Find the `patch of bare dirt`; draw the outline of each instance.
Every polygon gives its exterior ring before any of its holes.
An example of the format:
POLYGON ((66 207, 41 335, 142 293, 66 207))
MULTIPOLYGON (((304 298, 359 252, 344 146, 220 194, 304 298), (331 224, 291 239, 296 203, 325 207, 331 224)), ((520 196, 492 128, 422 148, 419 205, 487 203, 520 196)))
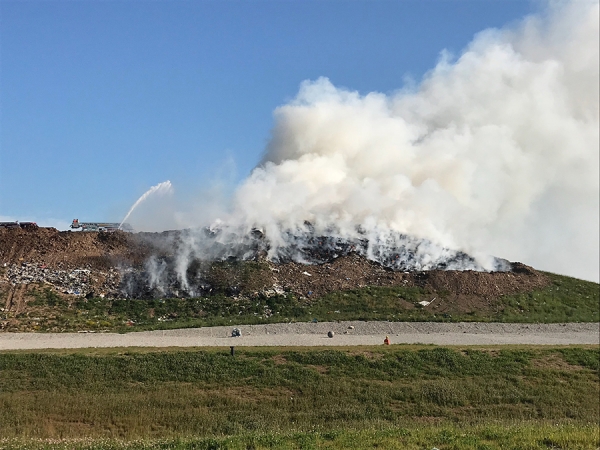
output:
POLYGON ((367 351, 362 350, 360 351, 350 351, 349 354, 353 356, 361 356, 368 360, 379 360, 383 359, 385 353, 381 352, 377 352, 367 351))
POLYGON ((283 355, 279 354, 278 354, 276 355, 275 355, 271 358, 275 365, 280 365, 287 364, 287 360, 283 355))
POLYGON ((552 354, 546 356, 542 358, 534 359, 532 362, 533 367, 544 369, 550 369, 562 371, 568 371, 581 370, 581 366, 572 365, 556 354, 552 354))
POLYGON ((150 247, 137 240, 135 236, 122 232, 107 233, 87 232, 60 232, 53 228, 40 228, 36 230, 8 229, 0 229, 0 266, 24 263, 30 263, 42 265, 52 268, 68 268, 91 267, 97 269, 105 269, 125 262, 134 263, 143 261, 150 253, 150 247))
POLYGON ((329 372, 329 368, 321 365, 307 365, 307 367, 311 368, 316 371, 321 375, 326 374, 329 372))

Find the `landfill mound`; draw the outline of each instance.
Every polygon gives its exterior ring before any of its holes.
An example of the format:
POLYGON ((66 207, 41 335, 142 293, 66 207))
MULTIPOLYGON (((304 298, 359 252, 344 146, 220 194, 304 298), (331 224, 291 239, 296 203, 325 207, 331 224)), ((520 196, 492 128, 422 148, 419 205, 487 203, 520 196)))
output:
POLYGON ((117 266, 123 263, 138 263, 148 256, 148 251, 144 252, 144 245, 137 245, 132 235, 122 232, 105 233, 93 232, 72 232, 68 231, 60 232, 54 228, 40 228, 36 230, 6 229, 0 229, 0 264, 4 266, 15 264, 27 263, 44 266, 54 269, 75 269, 85 267, 96 269, 104 269, 117 266))
MULTIPOLYGON (((398 259, 406 258, 407 253, 393 252, 386 256, 390 264, 373 261, 364 254, 364 244, 336 241, 326 237, 302 240, 301 251, 305 259, 313 258, 308 265, 291 257, 268 258, 269 247, 264 245, 264 237, 257 232, 246 241, 248 245, 243 254, 232 255, 225 244, 220 255, 209 260, 198 258, 198 254, 189 254, 182 279, 178 263, 183 246, 188 245, 190 236, 184 232, 144 233, 60 232, 51 228, 41 228, 37 230, 0 229, 0 303, 6 311, 22 312, 35 289, 48 288, 60 296, 124 298, 191 297, 210 296, 218 293, 233 297, 269 296, 290 293, 308 301, 332 292, 357 289, 369 286, 416 286, 449 293, 456 302, 485 302, 488 298, 528 291, 547 285, 549 281, 546 276, 527 266, 502 260, 503 271, 448 270, 448 264, 441 270, 399 270, 398 259)), ((470 256, 456 252, 446 261, 469 260, 470 256)))
POLYGON ((168 254, 174 251, 177 256, 185 255, 188 260, 217 261, 233 260, 242 261, 264 259, 281 264, 296 262, 312 265, 330 262, 339 257, 357 254, 395 271, 442 270, 510 271, 510 263, 503 259, 491 257, 487 269, 471 256, 461 251, 443 247, 428 240, 389 230, 372 230, 368 232, 359 227, 351 232, 343 232, 332 227, 318 231, 307 221, 303 226, 292 229, 281 230, 269 236, 258 229, 247 230, 220 224, 216 226, 198 229, 161 233, 143 233, 139 234, 144 242, 156 248, 166 249, 168 254))

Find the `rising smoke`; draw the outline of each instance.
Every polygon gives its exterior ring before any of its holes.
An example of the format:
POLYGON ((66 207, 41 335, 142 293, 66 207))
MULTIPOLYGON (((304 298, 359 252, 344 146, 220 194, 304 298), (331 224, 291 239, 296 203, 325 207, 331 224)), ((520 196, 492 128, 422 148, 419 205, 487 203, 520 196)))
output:
POLYGON ((177 261, 177 272, 183 280, 190 261, 203 257, 244 256, 252 230, 260 229, 270 243, 263 249, 275 260, 291 248, 306 246, 295 241, 301 236, 328 236, 356 243, 367 239, 378 245, 365 246, 363 253, 374 259, 383 260, 381 243, 404 244, 407 251, 424 257, 415 268, 431 268, 441 261, 453 268, 498 269, 498 261, 486 255, 493 254, 544 269, 598 281, 599 273, 599 1, 552 2, 544 11, 510 28, 481 31, 456 60, 444 52, 436 67, 416 86, 403 88, 393 94, 371 93, 364 95, 334 86, 327 78, 303 82, 295 100, 276 109, 272 137, 260 164, 235 192, 229 211, 222 212, 209 245, 206 240, 206 230, 188 233, 177 261), (477 259, 459 257, 462 251, 477 259))
POLYGON ((599 9, 597 1, 576 1, 569 3, 554 3, 542 14, 528 18, 515 28, 482 31, 456 60, 445 54, 416 89, 403 89, 392 95, 373 93, 365 95, 335 87, 327 78, 303 82, 295 100, 276 109, 273 135, 261 163, 237 191, 232 219, 263 228, 272 237, 281 230, 293 229, 306 220, 321 230, 334 226, 343 234, 352 235, 359 225, 373 233, 390 230, 430 240, 447 247, 463 250, 480 258, 488 253, 523 261, 538 267, 598 281, 599 239, 599 9))

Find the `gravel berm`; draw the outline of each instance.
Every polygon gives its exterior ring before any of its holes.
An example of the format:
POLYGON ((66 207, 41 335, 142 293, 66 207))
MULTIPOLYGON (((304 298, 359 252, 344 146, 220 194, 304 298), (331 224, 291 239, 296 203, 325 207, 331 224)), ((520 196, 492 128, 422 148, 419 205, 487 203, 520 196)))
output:
POLYGON ((478 345, 519 344, 542 345, 600 344, 600 323, 536 324, 492 323, 372 322, 349 321, 343 322, 299 323, 237 326, 241 331, 242 337, 230 337, 235 325, 226 326, 126 333, 0 333, 0 350, 60 348, 121 347, 183 347, 206 346, 346 346, 383 344, 384 338, 388 335, 392 344, 478 345), (334 332, 334 338, 326 337, 329 330, 334 332))

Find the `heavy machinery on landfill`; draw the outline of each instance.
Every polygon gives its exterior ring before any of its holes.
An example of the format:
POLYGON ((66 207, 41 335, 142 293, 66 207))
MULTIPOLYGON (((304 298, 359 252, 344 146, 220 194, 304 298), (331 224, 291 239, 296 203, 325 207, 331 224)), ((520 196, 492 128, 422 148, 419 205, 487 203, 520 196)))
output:
POLYGON ((95 231, 102 232, 113 232, 119 230, 129 232, 133 232, 133 229, 130 224, 126 223, 117 223, 95 222, 80 222, 75 218, 70 226, 71 229, 80 229, 85 232, 95 231))
POLYGON ((15 228, 19 228, 19 223, 15 221, 16 222, 0 222, 0 228, 5 228, 10 229, 15 228))
POLYGON ((12 222, 0 222, 0 228, 5 228, 10 229, 19 228, 27 230, 35 230, 39 228, 37 224, 34 222, 23 222, 16 221, 12 222))

